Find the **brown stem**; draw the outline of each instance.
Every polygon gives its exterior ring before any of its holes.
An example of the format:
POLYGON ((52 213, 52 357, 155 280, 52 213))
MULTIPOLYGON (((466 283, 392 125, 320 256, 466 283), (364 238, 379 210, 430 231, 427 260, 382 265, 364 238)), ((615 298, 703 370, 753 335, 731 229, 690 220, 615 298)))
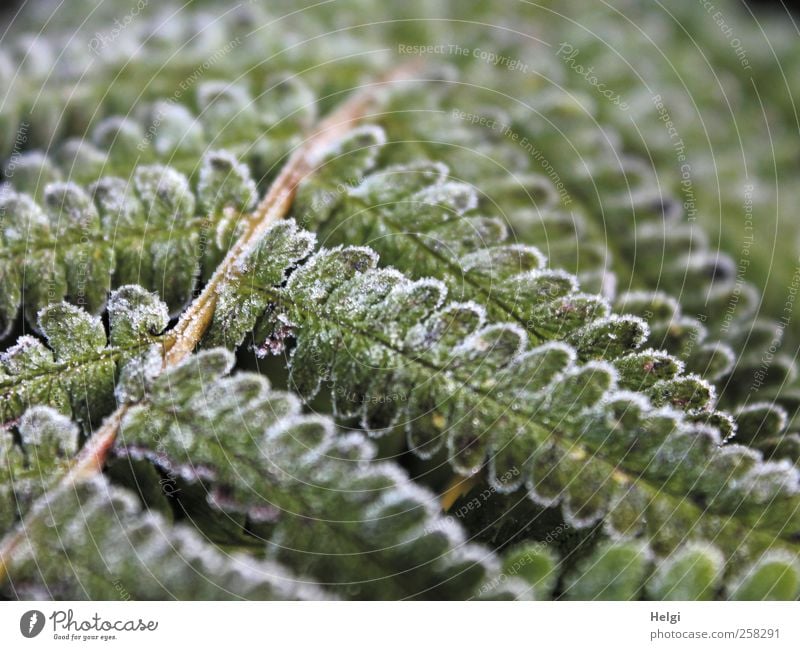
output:
POLYGON ((184 313, 174 329, 174 343, 167 351, 165 358, 165 367, 175 364, 190 354, 209 327, 214 312, 219 286, 234 276, 235 263, 241 254, 262 237, 264 233, 274 222, 283 218, 289 211, 299 184, 315 170, 316 154, 345 133, 366 116, 368 109, 374 101, 376 89, 387 83, 407 77, 416 67, 404 66, 387 75, 376 83, 355 94, 322 122, 294 152, 273 183, 265 196, 250 217, 245 231, 230 250, 209 281, 201 294, 184 313))
MULTIPOLYGON (((174 366, 192 353, 211 323, 219 289, 235 275, 236 262, 241 254, 257 241, 273 223, 285 217, 291 207, 298 185, 314 171, 318 153, 366 117, 379 89, 386 85, 409 77, 419 66, 413 65, 398 68, 353 95, 317 125, 317 127, 293 153, 249 219, 246 230, 229 251, 200 294, 187 309, 164 341, 164 369, 174 366)), ((99 473, 114 442, 121 422, 129 406, 123 405, 115 410, 92 436, 67 472, 46 495, 37 500, 22 523, 0 543, 0 583, 5 579, 11 554, 25 538, 25 531, 31 517, 35 517, 38 511, 37 505, 45 499, 99 473)))

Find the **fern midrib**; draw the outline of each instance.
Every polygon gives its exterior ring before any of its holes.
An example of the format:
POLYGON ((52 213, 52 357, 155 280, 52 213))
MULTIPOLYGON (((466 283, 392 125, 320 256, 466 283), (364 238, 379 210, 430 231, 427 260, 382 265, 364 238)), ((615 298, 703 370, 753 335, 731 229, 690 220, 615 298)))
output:
MULTIPOLYGON (((64 370, 78 369, 92 364, 118 360, 121 355, 127 352, 134 352, 142 350, 156 342, 155 340, 149 343, 139 343, 129 346, 117 346, 98 351, 96 355, 87 355, 82 358, 54 361, 53 365, 43 368, 38 372, 33 372, 8 376, 0 379, 0 389, 13 388, 19 383, 47 378, 64 370)), ((4 398, 0 394, 0 399, 4 398)))
MULTIPOLYGON (((590 217, 588 224, 592 231, 592 239, 602 240, 604 245, 611 255, 613 269, 624 276, 629 280, 633 278, 632 269, 622 263, 627 257, 620 246, 616 243, 615 238, 607 236, 607 232, 603 227, 605 221, 602 214, 598 215, 597 211, 591 207, 591 195, 581 185, 572 182, 570 175, 560 177, 567 192, 576 199, 576 203, 582 208, 582 212, 590 217)), ((550 154, 552 150, 542 146, 540 139, 528 133, 529 140, 536 143, 537 149, 550 160, 558 159, 550 154)), ((411 140, 405 139, 404 142, 425 145, 429 144, 429 140, 411 140)), ((514 125, 521 132, 527 132, 522 125, 514 125)))
MULTIPOLYGON (((593 460, 603 464, 612 480, 620 484, 628 484, 635 483, 644 488, 654 498, 668 498, 679 503, 676 509, 682 505, 691 507, 695 514, 694 519, 699 522, 708 515, 702 514, 708 510, 696 502, 690 495, 671 490, 666 486, 657 486, 648 478, 637 472, 621 468, 620 464, 606 458, 601 448, 573 441, 555 428, 547 428, 535 421, 534 416, 526 418, 524 414, 498 399, 491 391, 487 391, 466 381, 461 384, 480 397, 489 400, 515 419, 528 431, 532 430, 544 442, 552 435, 561 447, 574 448, 578 443, 582 449, 590 449, 593 453, 593 460)), ((409 356, 403 351, 371 331, 365 331, 359 326, 352 323, 343 323, 328 316, 324 310, 314 311, 305 310, 304 318, 308 321, 322 319, 335 326, 361 337, 369 342, 381 345, 391 353, 398 355, 410 362, 435 373, 444 373, 451 374, 451 370, 440 367, 430 361, 409 356)), ((767 531, 773 529, 756 526, 749 526, 730 514, 710 510, 712 517, 725 521, 748 534, 758 534, 767 539, 767 531)), ((287 299, 279 289, 250 285, 250 288, 258 290, 271 301, 288 303, 297 308, 297 303, 287 299)), ((787 542, 792 542, 791 536, 782 529, 778 535, 787 542)))
MULTIPOLYGON (((314 172, 313 155, 365 118, 376 97, 376 89, 404 80, 413 74, 419 65, 415 63, 391 70, 371 84, 366 84, 344 101, 339 107, 317 124, 308 137, 294 152, 274 181, 264 198, 250 215, 245 231, 228 251, 201 293, 183 313, 175 327, 170 331, 168 340, 165 344, 162 370, 177 365, 192 353, 210 324, 212 319, 218 290, 235 279, 236 275, 228 276, 242 252, 262 235, 271 223, 284 217, 290 208, 299 183, 314 172)), ((69 489, 76 482, 87 480, 101 471, 108 453, 116 438, 122 419, 128 411, 128 405, 124 404, 116 409, 91 436, 65 474, 54 479, 54 492, 69 489)), ((44 508, 44 497, 36 501, 17 528, 8 533, 0 542, 0 582, 5 581, 11 554, 24 539, 26 527, 31 520, 42 516, 39 508, 44 508)))
MULTIPOLYGON (((153 234, 164 231, 161 226, 146 225, 140 229, 135 228, 115 229, 113 239, 109 240, 105 237, 103 232, 94 232, 91 237, 72 238, 68 236, 53 238, 46 238, 37 239, 30 243, 26 242, 24 248, 12 245, 3 246, 0 250, 0 258, 8 262, 13 262, 44 250, 51 250, 57 253, 78 245, 95 244, 115 248, 154 239, 153 234), (123 236, 116 236, 121 231, 123 236)), ((176 227, 174 223, 170 226, 169 235, 170 239, 198 233, 196 226, 203 223, 208 217, 202 217, 197 215, 190 220, 181 222, 185 225, 176 227)), ((209 222, 209 230, 222 221, 224 215, 215 215, 209 222)), ((74 235, 73 231, 69 229, 69 234, 74 235)))

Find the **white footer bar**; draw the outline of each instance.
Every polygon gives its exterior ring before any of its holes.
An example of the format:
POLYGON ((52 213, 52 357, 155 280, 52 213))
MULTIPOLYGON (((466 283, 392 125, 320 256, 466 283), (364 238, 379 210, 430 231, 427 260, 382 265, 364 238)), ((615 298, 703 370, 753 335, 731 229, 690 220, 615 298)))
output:
POLYGON ((130 602, 81 603, 17 602, 0 603, 0 648, 88 647, 121 649, 165 646, 230 649, 250 647, 367 650, 406 650, 410 647, 472 649, 545 647, 549 643, 568 648, 584 642, 590 647, 612 647, 616 650, 651 648, 800 648, 800 603, 656 603, 642 602, 620 603, 380 603, 368 602, 304 603, 130 602))

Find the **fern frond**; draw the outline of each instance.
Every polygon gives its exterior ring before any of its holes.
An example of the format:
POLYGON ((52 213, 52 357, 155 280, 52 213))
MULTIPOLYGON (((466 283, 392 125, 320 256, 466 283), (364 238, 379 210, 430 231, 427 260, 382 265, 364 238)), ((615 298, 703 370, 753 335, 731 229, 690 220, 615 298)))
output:
MULTIPOLYGON (((723 528, 727 537, 738 540, 730 552, 755 559, 782 537, 789 546, 798 529, 798 473, 789 463, 764 462, 758 453, 739 446, 722 446, 718 430, 684 417, 674 406, 707 411, 712 400, 711 387, 690 376, 672 377, 679 364, 664 364, 645 357, 642 362, 616 367, 604 362, 579 363, 574 352, 563 344, 529 348, 524 331, 515 324, 485 324, 485 311, 475 303, 445 303, 445 285, 429 280, 410 281, 392 269, 376 269, 377 257, 368 249, 349 247, 320 251, 290 275, 284 286, 263 286, 254 277, 286 267, 278 257, 248 258, 255 268, 236 288, 267 310, 255 333, 267 350, 280 349, 289 333, 298 339, 290 361, 290 383, 307 399, 318 390, 321 379, 331 380, 334 410, 340 418, 353 418, 375 436, 405 430, 411 451, 426 459, 444 449, 454 471, 470 476, 489 461, 490 483, 500 492, 525 483, 532 499, 545 506, 559 504, 568 523, 583 528, 603 518, 614 534, 631 535, 645 525, 662 552, 691 537, 718 539, 723 528), (667 375, 653 382, 645 395, 617 390, 618 383, 656 371, 667 375), (519 479, 507 484, 501 477, 516 469, 519 479)), ((257 318, 239 321, 233 311, 216 313, 211 340, 240 339, 257 318)), ((283 224, 266 235, 280 241, 294 226, 283 224)))
MULTIPOLYGON (((211 1, 152 3, 98 56, 96 32, 114 19, 113 4, 77 0, 69 13, 25 5, 0 47, 0 155, 3 159, 0 199, 0 336, 34 327, 0 355, 0 531, 2 596, 116 597, 121 585, 135 597, 523 597, 570 599, 793 599, 800 589, 800 391, 791 346, 797 343, 793 238, 766 236, 791 222, 797 192, 784 181, 797 171, 795 102, 786 84, 800 68, 790 27, 768 17, 748 45, 747 72, 701 3, 644 12, 634 3, 562 9, 517 2, 498 25, 496 6, 414 0, 377 8, 365 0, 298 8, 295 0, 237 6, 220 14, 211 1), (436 55, 412 83, 384 76, 331 113, 340 96, 396 63, 403 43, 457 43, 525 67, 525 72, 475 56, 436 55), (231 372, 232 353, 214 349, 193 353, 200 340, 207 349, 252 343, 258 356, 286 353, 290 393, 272 389, 262 376, 231 372), (593 65, 625 109, 575 70, 593 65), (140 498, 156 515, 115 486, 144 477, 140 498), (708 72, 684 45, 687 34, 703 42, 708 72), (259 208, 249 212, 264 180, 273 182, 259 208), (332 411, 341 432, 327 416, 301 414, 304 407, 332 411), (388 101, 359 128, 378 94, 388 101), (619 29, 620 11, 644 29, 619 29), (642 55, 655 45, 669 67, 642 55), (191 517, 198 534, 168 522, 191 517), (182 488, 161 495, 159 476, 182 488), (399 454, 405 470, 379 456, 399 454), (445 489, 440 500, 419 484, 445 489), (112 463, 104 465, 122 424, 112 463)), ((723 7, 738 36, 753 33, 732 7, 723 7)))
MULTIPOLYGON (((712 249, 699 221, 682 222, 681 190, 665 191, 656 173, 635 156, 619 157, 613 127, 598 135, 591 102, 534 90, 531 105, 511 104, 504 115, 490 114, 506 131, 471 124, 472 117, 483 117, 491 99, 477 85, 421 83, 417 91, 394 95, 395 118, 385 121, 389 141, 414 142, 412 155, 402 143, 388 149, 388 161, 435 153, 451 168, 451 174, 491 189, 478 208, 501 211, 515 236, 546 251, 569 252, 567 258, 554 258, 566 268, 576 268, 591 288, 614 298, 613 270, 622 286, 634 288, 613 299, 618 312, 643 317, 650 329, 645 346, 664 349, 684 362, 688 369, 721 386, 720 403, 731 410, 757 401, 773 401, 794 413, 798 412, 790 391, 797 374, 794 360, 779 350, 786 324, 772 323, 755 315, 760 295, 730 256, 712 249), (538 187, 548 187, 548 191, 528 191, 524 174, 510 179, 507 167, 526 170, 538 164, 555 174, 564 187, 561 198, 552 178, 540 178, 538 187), (402 108, 425 106, 426 119, 419 119, 402 108), (522 147, 531 155, 515 165, 509 162, 522 147), (578 262, 584 263, 588 252, 589 269, 581 271, 578 262), (559 197, 572 214, 564 217, 559 197)), ((792 424, 776 438, 770 452, 797 461, 792 424)), ((465 70, 481 79, 487 74, 486 68, 467 61, 465 70)), ((358 222, 359 217, 344 213, 343 222, 358 222)))
POLYGON ((303 80, 294 77, 273 76, 265 79, 263 91, 254 97, 246 84, 231 84, 227 82, 201 81, 193 91, 195 99, 190 106, 180 102, 163 100, 143 105, 132 114, 128 112, 123 116, 110 116, 98 122, 86 139, 71 138, 62 142, 52 155, 44 158, 37 153, 29 165, 25 155, 16 160, 15 178, 22 173, 30 179, 29 184, 43 186, 45 180, 67 177, 76 182, 90 184, 105 176, 129 177, 137 166, 167 162, 169 166, 194 179, 198 177, 198 161, 206 152, 221 150, 249 163, 257 179, 274 175, 281 160, 301 143, 304 134, 316 120, 316 99, 303 80))
POLYGON ((263 376, 246 373, 227 376, 234 361, 232 354, 218 349, 203 352, 149 381, 137 370, 122 374, 120 396, 135 393, 137 398, 120 425, 119 454, 150 459, 157 467, 184 482, 202 484, 211 504, 225 513, 243 513, 251 523, 267 529, 267 554, 344 596, 360 598, 467 598, 497 570, 485 551, 468 544, 457 526, 448 525, 437 512, 436 496, 415 485, 393 463, 372 461, 373 446, 356 433, 337 437, 332 422, 324 417, 301 414, 299 400, 289 393, 272 390, 263 376))
POLYGON ((113 410, 115 403, 113 394, 116 372, 122 363, 142 353, 160 337, 168 322, 167 308, 156 296, 137 286, 128 285, 112 293, 108 303, 110 330, 108 339, 101 319, 67 303, 52 304, 38 313, 38 326, 47 343, 27 334, 0 355, 0 420, 6 425, 22 415, 25 410, 34 405, 50 406, 78 421, 87 431, 113 410))
POLYGON ((52 476, 62 470, 77 451, 79 444, 79 431, 77 426, 69 419, 48 407, 39 406, 28 409, 16 426, 19 443, 7 428, 0 430, 0 446, 3 463, 0 467, 0 530, 5 531, 11 528, 19 516, 27 510, 35 499, 45 492, 51 481, 52 476))
POLYGON ((202 600, 206 599, 315 600, 332 597, 325 590, 297 577, 274 561, 258 560, 244 554, 225 552, 212 546, 196 531, 184 525, 173 525, 153 511, 143 511, 136 495, 109 484, 102 476, 73 488, 55 493, 37 505, 49 514, 29 528, 24 542, 14 553, 7 568, 11 580, 2 590, 6 595, 24 599, 84 599, 107 600, 154 599, 202 600))
POLYGON ((564 273, 545 270, 545 256, 536 248, 509 241, 507 229, 501 218, 484 216, 477 212, 478 194, 472 186, 449 179, 446 165, 425 161, 379 169, 366 175, 385 137, 379 129, 365 129, 327 151, 320 172, 308 179, 297 195, 296 212, 304 223, 308 219, 324 244, 369 244, 380 254, 384 264, 394 266, 414 277, 438 277, 446 283, 453 297, 477 301, 486 306, 494 319, 517 321, 535 342, 558 338, 573 342, 582 358, 614 358, 637 348, 648 334, 643 321, 634 318, 610 316, 610 306, 595 297, 579 293, 577 280, 564 273), (535 296, 541 303, 532 305, 531 296, 535 296))
POLYGON ((41 206, 28 195, 4 188, 0 202, 0 215, 9 225, 0 232, 0 271, 4 280, 0 289, 0 333, 7 334, 14 322, 20 302, 29 323, 35 325, 38 312, 48 305, 65 299, 96 314, 103 310, 108 289, 133 283, 158 292, 174 314, 191 298, 202 267, 206 277, 215 268, 242 226, 242 215, 255 205, 256 191, 248 169, 230 154, 222 151, 204 154, 194 191, 185 176, 168 167, 155 165, 136 167, 130 183, 122 178, 106 177, 85 189, 72 182, 54 182, 46 185, 41 206))

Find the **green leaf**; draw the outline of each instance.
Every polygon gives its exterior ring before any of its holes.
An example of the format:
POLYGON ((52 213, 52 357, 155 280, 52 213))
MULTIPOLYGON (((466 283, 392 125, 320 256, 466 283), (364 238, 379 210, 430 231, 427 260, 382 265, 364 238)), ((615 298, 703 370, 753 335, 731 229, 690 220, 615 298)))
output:
POLYGON ((641 587, 648 573, 650 560, 646 547, 637 542, 604 543, 580 562, 569 576, 565 589, 565 596, 571 600, 639 600, 641 587))
POLYGON ((715 593, 719 585, 723 562, 723 558, 717 550, 711 547, 691 545, 682 549, 659 564, 648 584, 647 590, 650 597, 657 600, 709 600, 715 597, 715 593))
MULTIPOLYGON (((231 353, 212 348, 190 358, 145 384, 145 399, 130 408, 122 421, 118 454, 145 458, 183 485, 201 483, 212 508, 229 516, 242 512, 252 524, 269 522, 266 554, 345 597, 435 597, 465 598, 498 571, 493 562, 482 559, 482 551, 466 543, 459 528, 443 527, 432 494, 414 484, 394 463, 372 461, 373 447, 359 435, 337 436, 331 419, 301 414, 299 401, 290 394, 271 389, 263 376, 244 373, 226 375, 233 362, 231 353)), ((192 507, 177 494, 180 507, 192 507)))
POLYGON ((87 431, 115 408, 114 385, 119 364, 146 351, 168 324, 167 307, 154 295, 137 286, 126 286, 112 293, 108 302, 110 329, 108 343, 101 320, 68 303, 57 303, 44 308, 39 314, 39 326, 48 344, 26 334, 0 356, 0 419, 5 423, 19 417, 28 408, 35 405, 46 405, 75 418, 87 431))
POLYGON ((58 599, 130 600, 175 599, 183 600, 238 599, 316 600, 329 597, 323 589, 314 587, 273 561, 258 560, 241 553, 224 552, 208 543, 199 532, 185 525, 171 525, 155 512, 143 510, 135 494, 111 485, 102 477, 50 495, 39 507, 48 509, 49 515, 27 529, 25 539, 13 555, 8 570, 13 582, 14 596, 32 599, 46 593, 58 599))

